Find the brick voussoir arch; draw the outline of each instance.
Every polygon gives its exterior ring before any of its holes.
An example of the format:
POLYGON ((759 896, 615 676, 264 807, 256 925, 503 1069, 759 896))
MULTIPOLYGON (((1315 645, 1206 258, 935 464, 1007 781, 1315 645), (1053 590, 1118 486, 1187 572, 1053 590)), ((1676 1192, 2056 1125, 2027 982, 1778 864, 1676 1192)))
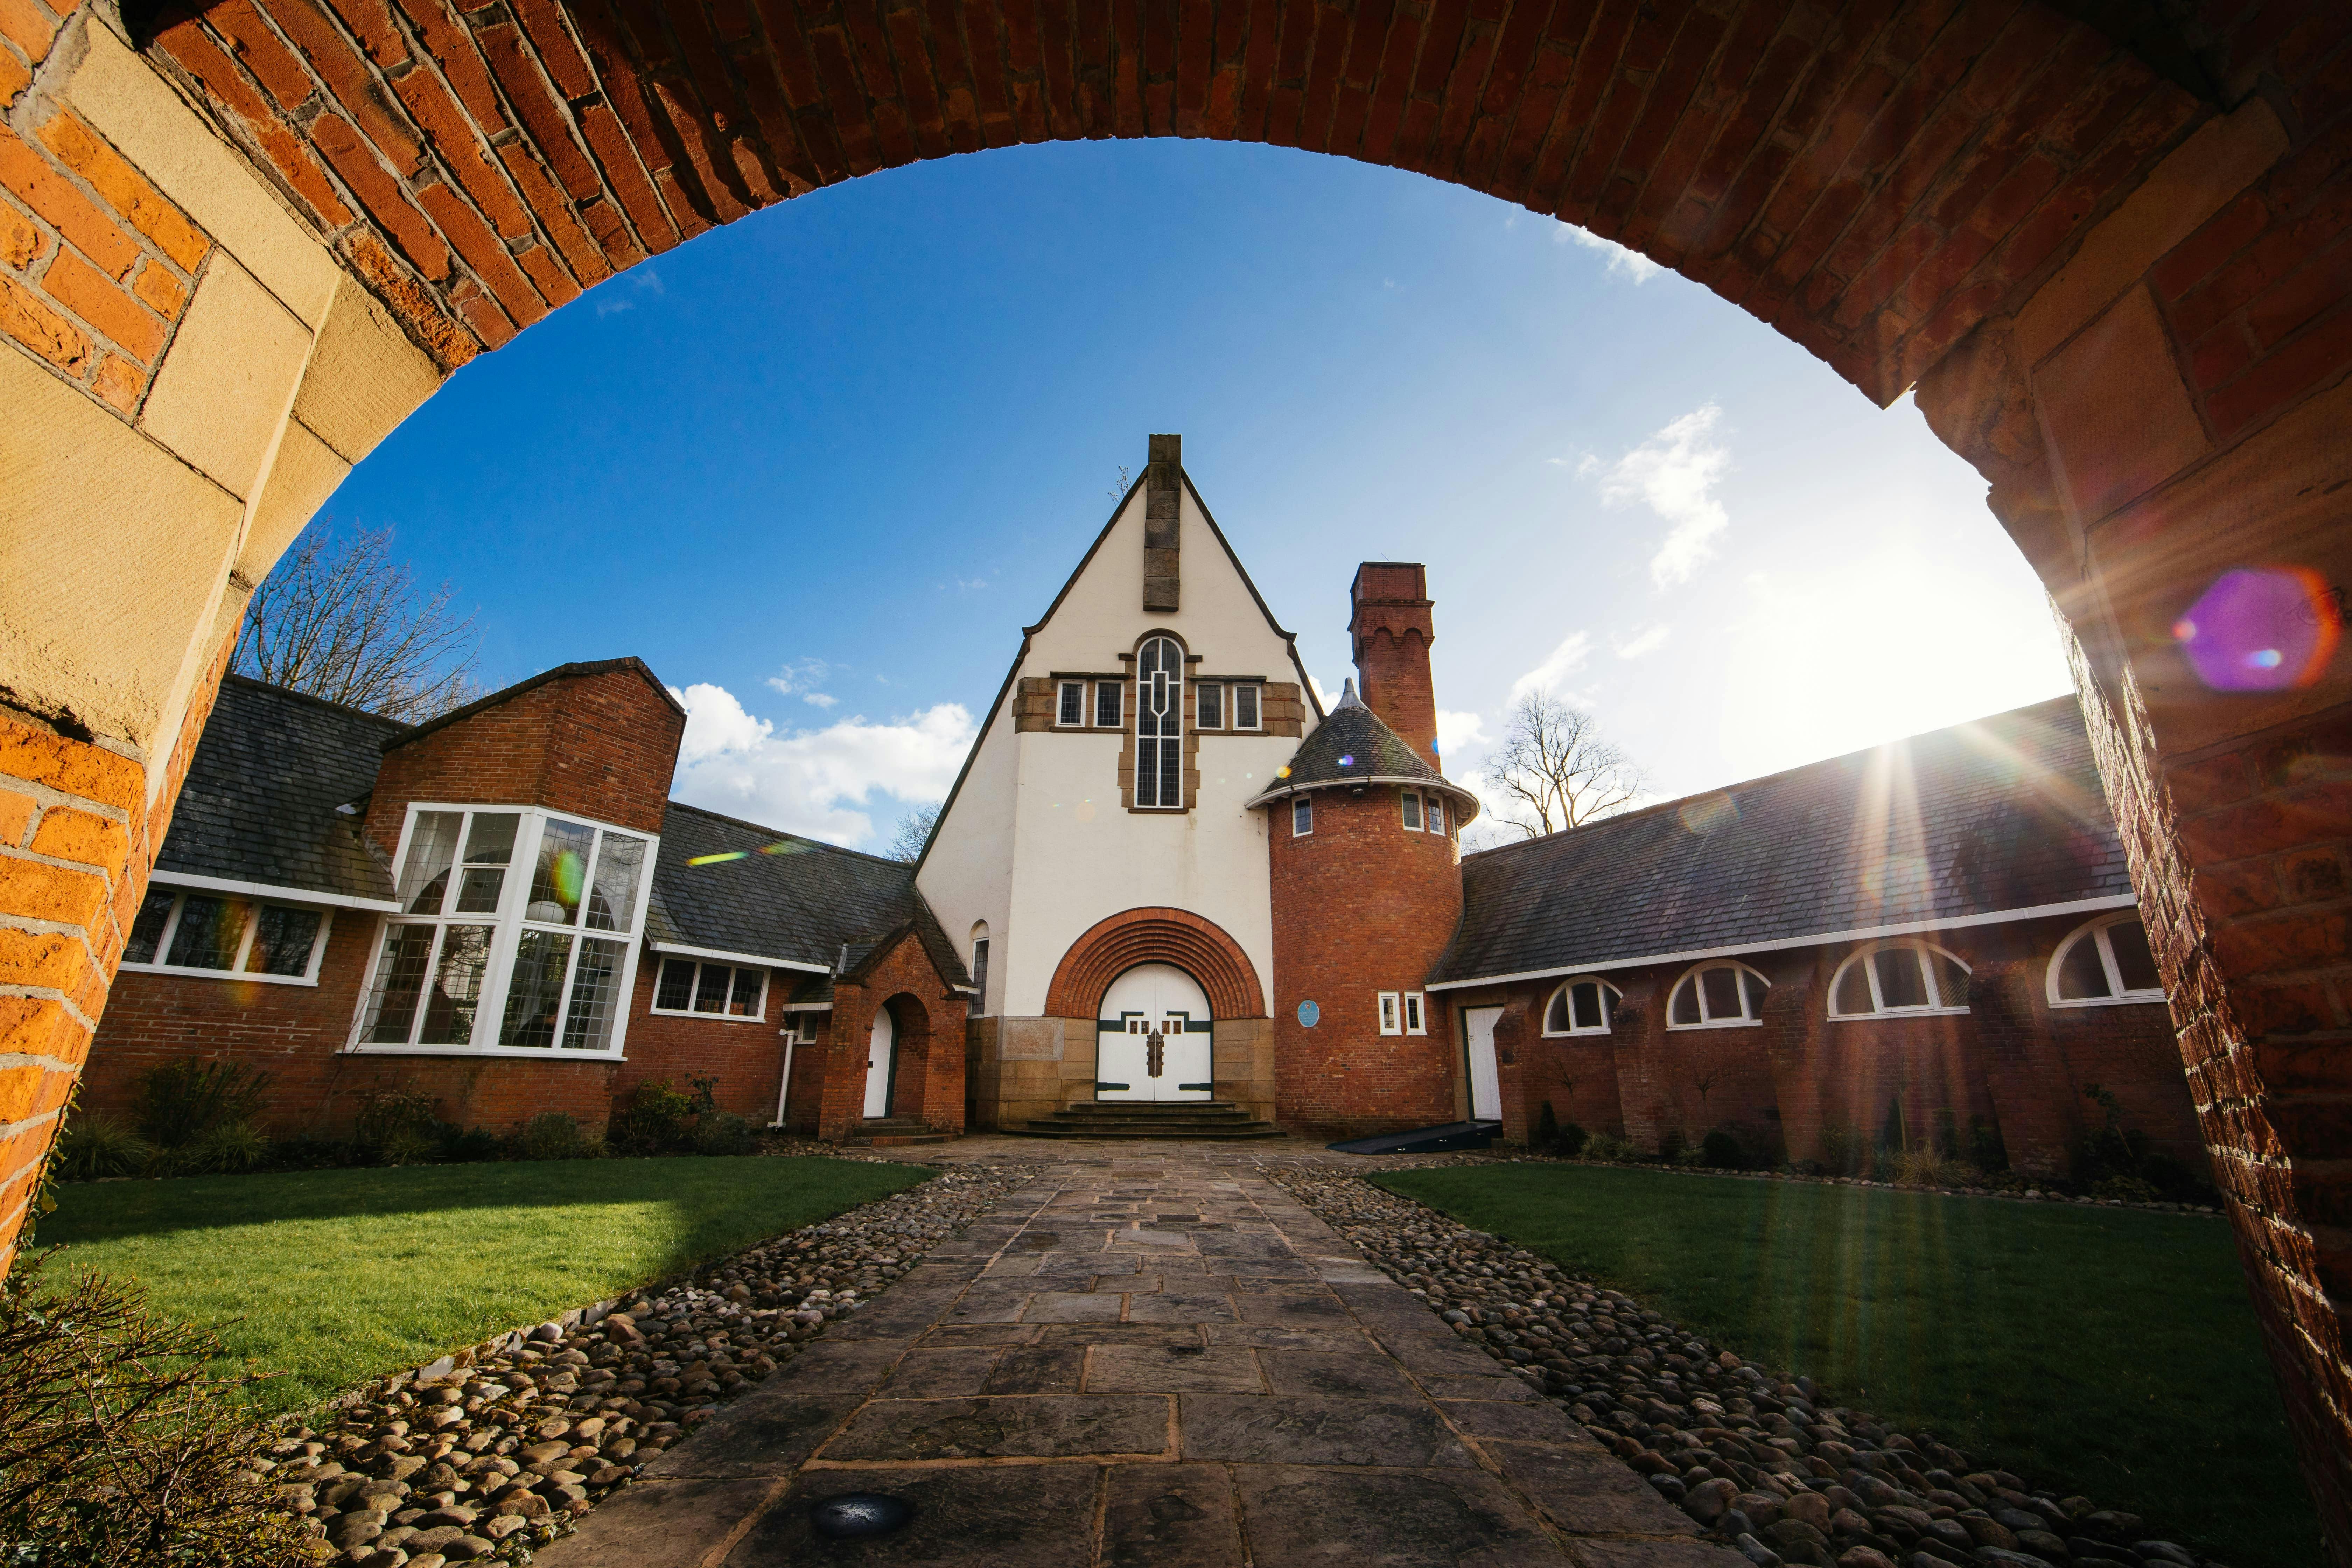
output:
POLYGON ((1048 991, 1046 1015, 1058 1017, 1095 1017, 1108 986, 1118 974, 1141 963, 1165 963, 1184 970, 1202 986, 1217 1020, 1266 1016, 1264 987, 1245 951, 1218 925, 1189 911, 1171 908, 1145 907, 1128 910, 1097 922, 1071 944, 1057 968, 1048 991))

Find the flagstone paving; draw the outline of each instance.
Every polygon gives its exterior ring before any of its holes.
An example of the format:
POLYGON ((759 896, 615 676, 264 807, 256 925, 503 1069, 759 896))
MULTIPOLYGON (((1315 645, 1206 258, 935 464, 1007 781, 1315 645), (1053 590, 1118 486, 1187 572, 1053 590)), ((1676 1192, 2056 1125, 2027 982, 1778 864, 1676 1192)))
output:
POLYGON ((1398 1568, 1580 1564, 1586 1568, 1744 1568, 1568 1418, 1454 1332, 1277 1186, 1229 1149, 1093 1145, 1053 1150, 1064 1157, 647 1470, 537 1559, 546 1568, 748 1568, 761 1564, 922 1564, 946 1568, 1230 1568, 1334 1563, 1398 1568), (813 1531, 812 1507, 848 1492, 886 1492, 915 1506, 913 1522, 885 1537, 827 1541, 813 1531))

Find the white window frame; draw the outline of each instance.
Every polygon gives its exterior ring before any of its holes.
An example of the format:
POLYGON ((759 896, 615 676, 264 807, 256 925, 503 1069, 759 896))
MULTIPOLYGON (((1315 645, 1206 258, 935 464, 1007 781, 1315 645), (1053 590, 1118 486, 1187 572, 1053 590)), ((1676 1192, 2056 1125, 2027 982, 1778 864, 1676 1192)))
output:
POLYGON ((1129 796, 1134 807, 1140 811, 1183 813, 1189 810, 1186 784, 1187 762, 1184 689, 1188 684, 1185 646, 1171 633, 1154 632, 1140 638, 1136 647, 1133 743, 1134 764, 1129 796), (1143 655, 1155 642, 1166 642, 1174 660, 1171 707, 1176 732, 1147 737, 1142 732, 1148 705, 1143 655), (1160 748, 1173 744, 1177 750, 1176 800, 1156 799, 1165 769, 1155 762, 1152 802, 1144 801, 1145 742, 1152 742, 1156 759, 1160 748))
POLYGON ((1096 681, 1092 707, 1089 711, 1089 727, 1102 730, 1124 730, 1126 719, 1126 706, 1124 702, 1125 682, 1117 680, 1096 681), (1103 704, 1107 696, 1113 708, 1113 717, 1107 722, 1102 719, 1103 704))
POLYGON ((1225 699, 1225 683, 1213 682, 1194 682, 1195 697, 1195 721, 1197 729, 1203 731, 1224 730, 1227 726, 1229 711, 1225 699), (1213 691, 1216 717, 1213 722, 1201 715, 1202 706, 1213 691))
POLYGON ((334 914, 333 908, 293 897, 279 897, 182 885, 159 875, 151 878, 149 896, 169 890, 175 898, 155 947, 156 960, 147 963, 121 962, 120 971, 218 981, 316 986, 334 914), (284 975, 246 972, 242 967, 250 954, 259 919, 248 920, 231 968, 215 969, 173 964, 164 962, 178 931, 181 916, 190 897, 211 898, 250 904, 256 910, 271 906, 317 913, 320 917, 302 974, 284 975))
POLYGON ((1227 695, 1231 705, 1228 722, 1230 729, 1237 732, 1262 732, 1264 726, 1264 696, 1262 684, 1257 682, 1234 682, 1230 684, 1227 695), (1241 722, 1241 693, 1245 690, 1251 694, 1252 722, 1241 722))
POLYGON ((828 1020, 833 1008, 830 1003, 820 1004, 785 1005, 780 1008, 780 1037, 791 1038, 796 1045, 813 1044, 821 1038, 818 1020, 828 1020))
POLYGON ((1427 1034, 1427 1008, 1424 992, 1405 992, 1402 996, 1403 1033, 1409 1036, 1423 1036, 1427 1034))
POLYGON ((1746 984, 1738 984, 1743 1012, 1737 1017, 1716 1018, 1710 1012, 1704 984, 1698 979, 1704 972, 1724 967, 1753 975, 1769 991, 1771 982, 1757 969, 1736 961, 1717 959, 1695 964, 1685 971, 1666 991, 1666 1027, 1669 1031, 1731 1027, 1761 1026, 1761 1017, 1749 1014, 1746 984), (1694 1023, 1675 1023, 1673 999, 1685 984, 1694 984, 1699 1005, 1700 1021, 1694 1023))
POLYGON ((1613 1004, 1622 996, 1622 988, 1600 975, 1589 973, 1567 977, 1547 994, 1538 1017, 1540 1037, 1551 1038, 1608 1035, 1613 1031, 1613 1004), (1601 1002, 1601 1023, 1595 1027, 1576 1025, 1573 1000, 1566 995, 1573 987, 1586 984, 1596 984, 1600 990, 1601 1002), (1552 1005, 1564 999, 1570 1026, 1567 1029, 1555 1029, 1550 1026, 1552 1005))
POLYGON ((991 929, 986 921, 977 921, 971 935, 971 972, 972 979, 973 1005, 977 1016, 986 1016, 986 993, 990 958, 993 957, 991 929))
POLYGON ((1384 1037, 1402 1035, 1400 995, 1398 992, 1385 991, 1377 994, 1377 1002, 1380 1035, 1384 1037))
POLYGON ((2168 999, 2162 988, 2126 990, 2107 932, 2124 923, 2141 923, 2145 941, 2145 927, 2137 910, 2126 910, 2090 920, 2068 934, 2053 952, 2046 968, 2045 990, 2049 1006, 2066 1009, 2166 1003, 2168 999), (2063 960, 2076 944, 2087 939, 2095 942, 2103 969, 2113 994, 2105 997, 2063 998, 2058 991, 2063 960))
POLYGON ((1314 831, 1314 808, 1312 795, 1299 795, 1292 799, 1291 837, 1295 838, 1312 836, 1314 831), (1301 829, 1302 814, 1306 826, 1301 829))
MULTIPOLYGON (((623 1059, 645 925, 661 840, 659 835, 570 812, 510 802, 409 802, 393 862, 395 882, 404 867, 419 821, 425 813, 515 813, 520 817, 498 908, 492 913, 380 918, 343 1049, 352 1054, 484 1057, 552 1061, 614 1061, 623 1059), (562 985, 562 999, 549 1047, 511 1047, 499 1044, 518 947, 526 926, 525 912, 542 836, 550 820, 583 825, 596 830, 622 835, 643 841, 645 849, 627 926, 602 931, 586 927, 584 920, 562 929, 572 937, 562 985), (363 1040, 390 927, 429 924, 440 927, 488 924, 493 931, 469 1044, 413 1044, 424 1011, 409 1028, 413 1042, 378 1042, 363 1040), (614 982, 614 1012, 609 1044, 604 1050, 568 1049, 560 1043, 570 1015, 571 994, 580 958, 587 940, 617 942, 623 950, 614 982)), ((427 956, 425 984, 429 988, 437 971, 442 940, 437 934, 427 956)), ((453 872, 464 867, 464 847, 472 823, 461 822, 453 872)), ((583 869, 582 909, 585 908, 596 868, 593 865, 583 869)), ((531 921, 529 929, 548 930, 551 922, 531 921)))
POLYGON ((1449 836, 1449 826, 1442 795, 1432 791, 1425 796, 1423 823, 1424 830, 1444 837, 1449 836))
POLYGON ((1081 729, 1088 727, 1087 684, 1085 680, 1059 680, 1055 681, 1054 727, 1059 729, 1081 729), (1073 690, 1076 693, 1079 716, 1075 723, 1064 719, 1066 696, 1073 690))
POLYGON ((1423 832, 1425 820, 1423 798, 1419 791, 1406 789, 1399 791, 1401 819, 1403 829, 1410 832, 1423 832))
POLYGON ((1972 973, 1972 967, 1956 954, 1935 944, 1916 940, 1895 940, 1869 944, 1846 957, 1833 973, 1828 991, 1827 1016, 1831 1021, 1863 1021, 1885 1018, 1967 1015, 1970 1009, 1965 1002, 1956 1005, 1943 1001, 1940 979, 1929 956, 1939 956, 1958 966, 1964 973, 1972 973), (1890 1006, 1885 1004, 1875 956, 1891 951, 1913 953, 1921 971, 1927 1004, 1890 1006), (1858 963, 1864 965, 1872 1007, 1867 1012, 1845 1012, 1839 1009, 1838 999, 1847 973, 1858 963))
POLYGON ((658 961, 647 1011, 650 1015, 692 1018, 704 1021, 740 1025, 765 1023, 765 1006, 774 973, 760 965, 699 958, 682 954, 663 952, 656 954, 658 961), (754 1013, 749 1015, 738 1015, 723 1011, 715 1013, 695 1009, 693 1004, 698 997, 704 969, 727 968, 731 975, 745 969, 755 970, 761 977, 754 1013), (672 963, 696 965, 695 980, 689 990, 688 1007, 681 1009, 658 1005, 663 967, 672 963))

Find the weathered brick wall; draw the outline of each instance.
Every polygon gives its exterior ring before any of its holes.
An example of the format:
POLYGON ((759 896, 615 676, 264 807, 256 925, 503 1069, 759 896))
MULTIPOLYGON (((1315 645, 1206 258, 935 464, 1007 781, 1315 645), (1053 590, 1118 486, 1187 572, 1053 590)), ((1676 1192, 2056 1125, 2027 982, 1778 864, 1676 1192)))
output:
MULTIPOLYGON (((349 1038, 380 921, 374 913, 346 910, 334 912, 316 985, 266 984, 226 979, 144 973, 119 973, 85 1070, 82 1109, 129 1118, 135 1112, 140 1078, 154 1068, 186 1058, 232 1062, 269 1077, 265 1126, 276 1136, 330 1133, 329 1108, 338 1098, 339 1054, 349 1038)), ((352 1108, 342 1107, 340 1116, 347 1124, 352 1108)))
POLYGON ((632 658, 582 675, 559 677, 402 742, 386 752, 369 805, 365 830, 388 858, 395 854, 409 802, 538 805, 650 833, 660 831, 685 719, 648 671, 632 658))
POLYGON ((1886 1135, 1898 1100, 1910 1139, 1967 1155, 1974 1121, 2001 1135, 2012 1167, 2038 1173, 2069 1175, 2084 1138, 2105 1120, 2083 1091, 2095 1083, 2118 1097, 2124 1125, 2201 1174, 2204 1154, 2164 1007, 2141 1004, 2075 1009, 2050 1007, 2042 984, 2054 949, 2081 921, 2063 918, 1947 933, 1943 944, 1972 965, 1969 1015, 1831 1021, 1825 1009, 1830 981, 1853 944, 1754 955, 1747 961, 1772 980, 1761 1026, 1671 1031, 1664 1026, 1667 991, 1685 967, 1610 972, 1622 990, 1608 1035, 1541 1038, 1539 1022, 1552 986, 1538 982, 1507 988, 1496 1042, 1505 1081, 1506 1138, 1524 1139, 1547 1099, 1560 1120, 1626 1138, 1646 1151, 1696 1143, 1717 1127, 1735 1131, 1751 1154, 1770 1158, 1820 1158, 1823 1128, 1832 1123, 1868 1144, 1886 1135))
POLYGON ((1432 996, 1426 1036, 1380 1035, 1376 994, 1417 990, 1454 935, 1463 905, 1457 847, 1447 837, 1403 828, 1397 789, 1372 786, 1359 799, 1345 790, 1316 790, 1313 833, 1294 838, 1287 802, 1270 805, 1269 847, 1275 980, 1274 1017, 1277 1116, 1284 1124, 1350 1134, 1408 1129, 1454 1120, 1457 1052, 1453 1018, 1444 996, 1432 996), (1299 1024, 1297 1004, 1316 1000, 1321 1018, 1312 1029, 1299 1024))
MULTIPOLYGON (((624 1058, 614 1078, 617 1106, 641 1081, 661 1078, 684 1091, 691 1079, 714 1078, 716 1107, 746 1117, 763 1128, 774 1118, 783 1053, 777 1001, 791 983, 783 972, 772 972, 765 1019, 755 1021, 651 1013, 662 955, 650 952, 641 953, 629 1016, 624 1058)), ((803 1076, 796 1050, 795 1078, 803 1076)))

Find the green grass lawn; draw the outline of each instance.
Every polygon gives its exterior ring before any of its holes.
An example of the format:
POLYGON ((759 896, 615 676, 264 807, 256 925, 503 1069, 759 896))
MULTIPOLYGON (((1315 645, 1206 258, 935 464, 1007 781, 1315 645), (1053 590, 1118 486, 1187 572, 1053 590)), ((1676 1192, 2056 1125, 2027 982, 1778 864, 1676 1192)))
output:
POLYGON ((917 1167, 814 1158, 687 1158, 506 1163, 73 1184, 60 1189, 58 1209, 39 1223, 37 1245, 66 1244, 50 1270, 88 1268, 139 1280, 163 1315, 215 1328, 234 1359, 289 1374, 256 1388, 257 1402, 273 1410, 310 1405, 364 1380, 659 1278, 919 1183, 930 1173, 917 1167))
POLYGON ((1977 1460, 2146 1516, 2150 1527, 2241 1568, 2306 1568, 2318 1561, 2316 1518, 2302 1480, 2228 1227, 2214 1218, 2076 1206, 2023 1205, 1842 1186, 1689 1176, 1614 1169, 1517 1164, 1398 1173, 1375 1178, 1383 1185, 1601 1279, 1726 1346, 1790 1375, 1811 1375, 1832 1396, 1907 1429, 1928 1428, 1977 1460))

